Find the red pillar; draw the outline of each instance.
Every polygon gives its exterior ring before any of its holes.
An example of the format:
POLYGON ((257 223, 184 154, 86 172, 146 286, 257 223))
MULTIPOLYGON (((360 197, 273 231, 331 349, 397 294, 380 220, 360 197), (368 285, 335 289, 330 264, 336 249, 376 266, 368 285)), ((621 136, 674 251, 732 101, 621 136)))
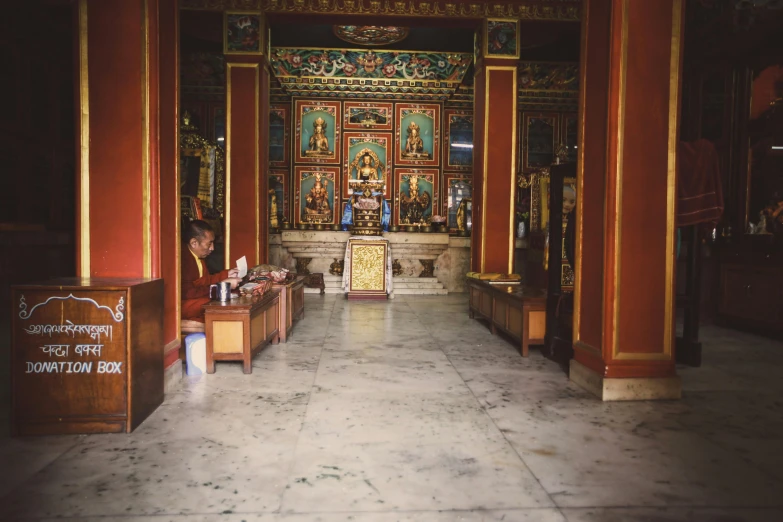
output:
POLYGON ((517 127, 517 65, 519 54, 503 57, 491 56, 486 53, 487 32, 485 19, 482 28, 483 56, 478 60, 474 85, 474 149, 472 213, 471 270, 481 272, 512 273, 514 264, 514 197, 518 144, 517 127))
POLYGON ((77 272, 81 277, 164 278, 164 339, 167 353, 176 355, 179 344, 179 198, 178 175, 179 151, 177 131, 178 61, 177 0, 119 0, 112 2, 97 0, 79 0, 77 11, 77 124, 79 145, 77 152, 77 272))
POLYGON ((158 102, 158 83, 157 0, 126 0, 108 3, 96 0, 80 0, 78 6, 79 52, 77 86, 79 101, 78 202, 77 225, 78 247, 78 273, 84 277, 160 277, 159 241, 158 102))
POLYGON ((574 339, 575 355, 571 365, 571 379, 606 400, 679 398, 681 390, 674 363, 675 220, 676 154, 680 77, 683 0, 644 2, 624 0, 586 0, 583 9, 582 34, 580 126, 578 176, 577 237, 574 339))
MULTIPOLYGON (((233 55, 227 53, 226 76, 226 202, 225 214, 226 240, 226 267, 233 267, 241 256, 246 256, 250 266, 267 262, 268 256, 268 211, 266 170, 268 160, 267 141, 269 105, 268 101, 269 79, 265 55, 233 55)), ((264 23, 262 19, 261 34, 265 34, 264 23)), ((266 49, 262 42, 261 49, 266 49)))

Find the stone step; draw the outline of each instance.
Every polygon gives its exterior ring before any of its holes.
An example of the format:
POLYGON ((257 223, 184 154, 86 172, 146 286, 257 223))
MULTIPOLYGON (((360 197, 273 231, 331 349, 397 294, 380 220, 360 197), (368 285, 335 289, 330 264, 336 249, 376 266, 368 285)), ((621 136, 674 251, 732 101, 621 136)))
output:
MULTIPOLYGON (((325 286, 324 293, 329 294, 338 294, 343 292, 341 287, 335 287, 325 286)), ((320 288, 310 288, 304 287, 304 294, 320 294, 320 288)))
POLYGON ((409 288, 399 288, 395 285, 394 289, 394 293, 398 295, 447 295, 448 291, 444 288, 427 288, 423 289, 409 288))
POLYGON ((394 281, 393 286, 395 290, 400 288, 411 289, 436 289, 443 288, 443 285, 438 282, 402 282, 394 281))
POLYGON ((419 277, 401 276, 397 276, 392 278, 396 285, 397 282, 404 283, 421 282, 434 283, 439 283, 437 277, 419 277))

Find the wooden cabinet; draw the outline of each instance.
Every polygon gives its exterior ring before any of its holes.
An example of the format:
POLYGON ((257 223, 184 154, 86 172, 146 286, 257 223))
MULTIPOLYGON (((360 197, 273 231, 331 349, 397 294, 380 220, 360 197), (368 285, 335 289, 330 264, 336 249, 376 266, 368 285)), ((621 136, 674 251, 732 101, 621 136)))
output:
POLYGON ((274 288, 280 290, 280 322, 279 327, 280 341, 287 342, 287 339, 291 334, 294 324, 300 319, 304 318, 304 289, 306 276, 298 276, 295 280, 286 284, 274 285, 274 288))
POLYGON ((12 434, 19 435, 131 432, 159 406, 163 399, 163 281, 138 279, 92 279, 62 278, 39 284, 13 286, 11 371, 12 389, 12 434))
POLYGON ((744 251, 725 253, 722 257, 720 272, 720 296, 719 311, 721 322, 729 326, 734 326, 762 333, 783 333, 783 307, 780 303, 780 299, 783 294, 783 257, 780 253, 744 251))
POLYGON ((493 334, 500 330, 520 342, 520 353, 527 357, 530 344, 543 344, 544 340, 546 316, 545 308, 546 304, 546 293, 541 290, 527 288, 521 285, 507 285, 501 284, 495 285, 468 277, 467 284, 469 291, 469 314, 472 318, 477 316, 488 321, 493 334))

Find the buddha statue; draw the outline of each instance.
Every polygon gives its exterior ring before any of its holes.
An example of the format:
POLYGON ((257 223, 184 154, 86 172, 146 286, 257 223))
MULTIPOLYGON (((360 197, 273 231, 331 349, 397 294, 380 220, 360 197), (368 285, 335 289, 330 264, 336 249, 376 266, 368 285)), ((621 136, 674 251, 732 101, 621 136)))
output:
POLYGON ((270 224, 269 222, 270 228, 278 228, 279 226, 278 216, 277 197, 277 192, 273 189, 269 189, 270 201, 270 224))
POLYGON ((324 119, 319 117, 313 122, 314 132, 309 141, 309 149, 305 151, 305 156, 320 156, 329 155, 333 152, 329 150, 329 144, 325 132, 327 128, 327 123, 324 119))
POLYGON ((404 151, 401 155, 406 158, 419 158, 428 159, 431 157, 430 153, 424 150, 424 143, 420 135, 420 129, 419 125, 412 121, 407 128, 407 137, 404 151))
POLYGON ((413 175, 409 177, 409 193, 407 196, 402 190, 400 193, 400 220, 402 224, 414 224, 427 222, 424 215, 431 205, 431 197, 429 193, 425 191, 419 193, 418 180, 419 176, 413 175))
POLYGON ((329 202, 328 189, 328 179, 322 179, 322 174, 318 171, 315 175, 315 181, 314 185, 305 197, 305 206, 303 216, 303 221, 319 223, 331 221, 331 207, 329 202))

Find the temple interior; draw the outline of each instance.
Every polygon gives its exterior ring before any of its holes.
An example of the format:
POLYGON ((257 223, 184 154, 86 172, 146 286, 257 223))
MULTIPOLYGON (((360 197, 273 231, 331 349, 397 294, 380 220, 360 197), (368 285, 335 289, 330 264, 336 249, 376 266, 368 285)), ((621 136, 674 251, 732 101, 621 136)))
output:
POLYGON ((2 85, 10 102, 0 125, 5 161, 0 196, 0 520, 338 521, 783 521, 783 380, 783 2, 776 0, 447 0, 390 2, 335 0, 35 0, 14 4, 0 34, 10 73, 2 85))

